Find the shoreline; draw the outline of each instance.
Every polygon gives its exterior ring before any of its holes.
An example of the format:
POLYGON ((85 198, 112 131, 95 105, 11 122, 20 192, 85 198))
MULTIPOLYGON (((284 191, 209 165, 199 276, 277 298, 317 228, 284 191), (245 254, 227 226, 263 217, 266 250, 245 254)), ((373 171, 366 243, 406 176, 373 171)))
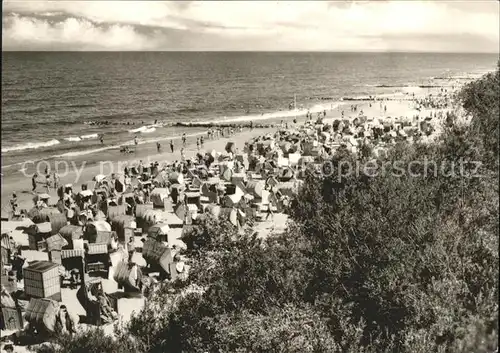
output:
MULTIPOLYGON (((307 111, 314 113, 336 109, 343 106, 362 102, 403 100, 412 101, 411 91, 419 95, 442 88, 451 88, 457 86, 462 79, 448 79, 438 84, 421 84, 403 85, 381 84, 366 86, 380 90, 371 94, 359 92, 353 95, 346 94, 337 97, 329 96, 315 97, 315 100, 300 105, 300 109, 271 109, 260 112, 248 112, 243 115, 215 116, 209 120, 202 117, 201 121, 178 122, 170 122, 158 119, 154 121, 136 121, 131 124, 124 122, 117 122, 98 124, 87 124, 92 121, 85 122, 85 125, 93 129, 91 133, 79 136, 78 130, 67 136, 54 136, 46 141, 22 142, 12 146, 2 146, 3 161, 1 171, 3 177, 12 173, 17 173, 16 167, 22 165, 25 160, 34 155, 39 156, 33 161, 52 160, 60 158, 78 158, 85 155, 96 155, 119 149, 122 145, 133 144, 134 134, 140 137, 139 145, 179 139, 178 133, 180 129, 204 129, 218 127, 250 126, 250 122, 254 122, 254 127, 276 123, 282 120, 292 120, 296 117, 303 117, 307 111), (103 133, 106 141, 104 145, 98 143, 98 136, 103 133), (111 131, 99 131, 98 128, 107 129, 111 127, 111 131), (125 130, 113 130, 119 125, 125 130)), ((203 134, 203 131, 189 133, 193 136, 203 134)), ((97 161, 108 156, 104 156, 93 158, 97 161)))
MULTIPOLYGON (((374 95, 371 100, 365 100, 360 95, 357 101, 344 100, 335 105, 328 103, 331 109, 319 109, 320 105, 315 105, 316 109, 292 111, 295 115, 288 118, 280 117, 261 119, 254 125, 254 129, 250 131, 247 127, 243 127, 243 132, 235 132, 233 136, 209 140, 205 126, 191 123, 177 123, 180 128, 205 128, 203 131, 186 134, 187 139, 185 154, 187 158, 197 154, 196 137, 205 136, 204 148, 200 148, 199 152, 212 150, 223 151, 226 143, 230 141, 235 142, 237 147, 242 149, 245 142, 254 137, 263 135, 275 130, 281 121, 288 124, 289 128, 293 128, 293 120, 300 124, 307 120, 305 115, 308 110, 316 120, 316 113, 326 111, 325 124, 337 119, 353 119, 358 116, 361 110, 367 116, 377 119, 383 119, 387 117, 411 117, 415 115, 425 115, 426 111, 417 112, 412 105, 415 100, 426 96, 432 93, 437 93, 441 87, 415 93, 415 97, 410 93, 401 93, 374 95), (358 111, 354 112, 347 109, 351 105, 358 106, 358 111), (388 107, 386 113, 380 109, 381 102, 388 107), (269 126, 263 129, 256 126, 269 126)), ((176 144, 174 153, 171 153, 168 143, 162 144, 162 150, 158 153, 156 147, 156 142, 177 141, 181 139, 180 130, 177 136, 160 137, 155 139, 140 141, 137 152, 126 154, 120 153, 117 146, 107 147, 95 154, 76 152, 69 152, 65 157, 53 158, 37 161, 37 163, 50 163, 50 170, 54 170, 54 166, 56 162, 62 163, 74 169, 63 176, 60 172, 60 185, 72 183, 75 191, 80 191, 81 184, 89 183, 96 174, 123 173, 116 167, 143 160, 147 164, 154 161, 163 162, 172 162, 180 159, 180 143, 176 144)), ((18 170, 10 172, 2 171, 2 218, 9 213, 9 198, 13 192, 17 192, 19 209, 28 209, 32 208, 31 176, 35 168, 27 168, 25 172, 28 177, 18 170)), ((225 123, 214 121, 206 127, 230 126, 250 126, 248 121, 225 123)), ((55 190, 51 190, 50 194, 54 203, 57 198, 55 190)), ((45 192, 45 187, 38 185, 37 192, 45 192)), ((38 179, 43 182, 45 178, 38 179)))
MULTIPOLYGON (((365 101, 371 101, 368 94, 360 94, 351 96, 347 95, 336 97, 320 97, 311 102, 301 104, 299 109, 271 109, 260 112, 248 112, 243 115, 215 116, 210 120, 203 119, 199 121, 178 122, 169 122, 161 120, 136 122, 130 125, 125 123, 97 124, 89 124, 85 121, 84 125, 93 128, 91 132, 87 131, 84 135, 79 136, 77 131, 66 136, 53 136, 44 141, 24 142, 11 146, 2 146, 3 160, 7 159, 7 164, 1 166, 2 174, 10 173, 12 169, 23 163, 20 159, 24 159, 29 155, 35 154, 42 155, 50 153, 50 156, 38 157, 37 161, 91 154, 96 154, 101 152, 120 148, 120 146, 133 143, 133 136, 138 135, 142 141, 138 144, 161 142, 170 139, 176 139, 177 130, 186 128, 199 129, 218 127, 233 127, 237 126, 250 127, 250 122, 254 122, 254 127, 278 123, 282 120, 291 120, 302 117, 308 112, 315 113, 332 110, 345 105, 365 101), (113 140, 108 144, 102 145, 98 143, 98 136, 103 133, 106 141, 109 136, 122 135, 120 140, 113 140), (115 128, 119 126, 123 127, 123 130, 99 131, 98 129, 115 128), (78 148, 86 148, 80 152, 78 148)), ((416 88, 420 86, 389 86, 373 87, 385 90, 391 88, 393 92, 381 92, 373 93, 372 97, 378 100, 392 100, 394 96, 404 96, 404 91, 400 89, 416 88)), ((435 87, 447 87, 446 84, 435 87)))
MULTIPOLYGON (((115 150, 109 150, 100 155, 100 162, 87 164, 85 159, 69 158, 59 160, 71 164, 74 169, 63 176, 60 172, 60 185, 69 184, 73 185, 75 192, 80 191, 81 185, 86 183, 90 184, 93 177, 98 174, 108 175, 113 172, 121 175, 122 171, 117 170, 117 166, 142 160, 147 164, 154 161, 163 162, 171 162, 181 159, 180 152, 180 144, 176 145, 175 152, 171 153, 168 144, 162 145, 162 151, 157 153, 155 142, 146 142, 140 145, 138 152, 127 155, 122 154, 115 150)), ((267 128, 255 128, 250 131, 247 127, 241 132, 235 132, 233 136, 209 140, 205 139, 204 148, 196 149, 196 137, 202 135, 206 137, 206 131, 187 136, 187 141, 184 154, 189 158, 199 152, 212 150, 223 151, 227 142, 234 141, 238 149, 242 150, 245 142, 252 138, 276 131, 276 126, 267 128)), ((25 209, 29 210, 32 206, 31 177, 19 173, 2 176, 2 217, 6 217, 9 210, 9 200, 12 193, 17 191, 18 204, 20 209, 25 209)), ((378 102, 369 101, 362 101, 356 102, 359 110, 363 110, 365 115, 380 118, 384 116, 407 116, 415 113, 406 100, 397 100, 385 101, 388 109, 385 113, 380 110, 378 102)), ((340 105, 327 112, 324 122, 329 123, 336 119, 354 119, 360 112, 345 111, 346 105, 356 103, 348 102, 340 105), (342 118, 342 109, 346 115, 342 118)), ((297 124, 302 124, 307 120, 304 114, 297 117, 297 124)), ((57 196, 52 187, 50 193, 52 202, 57 202, 57 196)), ((38 185, 37 192, 45 192, 43 185, 38 185)), ((33 168, 25 170, 27 174, 34 172, 33 168)), ((287 120, 290 129, 295 125, 287 120)), ((181 136, 176 136, 175 140, 180 140, 181 136)), ((54 171, 52 163, 50 169, 54 171)), ((40 182, 45 179, 40 177, 40 182)))

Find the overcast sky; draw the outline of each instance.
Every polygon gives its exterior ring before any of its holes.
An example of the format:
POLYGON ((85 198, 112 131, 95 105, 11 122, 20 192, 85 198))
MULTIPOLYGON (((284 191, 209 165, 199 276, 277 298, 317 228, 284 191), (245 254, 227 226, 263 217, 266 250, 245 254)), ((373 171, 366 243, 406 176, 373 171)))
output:
POLYGON ((51 1, 3 0, 2 50, 121 50, 125 51, 156 50, 220 50, 277 51, 400 51, 499 52, 499 4, 498 0, 444 1, 350 1, 290 1, 195 1, 165 2, 143 1, 51 1))

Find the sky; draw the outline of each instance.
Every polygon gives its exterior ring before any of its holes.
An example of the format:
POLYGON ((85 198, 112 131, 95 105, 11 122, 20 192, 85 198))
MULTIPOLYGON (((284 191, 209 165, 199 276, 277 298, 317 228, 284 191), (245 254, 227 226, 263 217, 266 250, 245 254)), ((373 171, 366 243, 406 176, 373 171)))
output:
POLYGON ((214 51, 363 51, 478 52, 498 53, 500 45, 500 9, 498 0, 445 1, 441 0, 413 1, 409 0, 389 1, 215 1, 99 1, 52 1, 4 0, 2 16, 2 50, 117 51, 167 51, 171 50, 214 51))

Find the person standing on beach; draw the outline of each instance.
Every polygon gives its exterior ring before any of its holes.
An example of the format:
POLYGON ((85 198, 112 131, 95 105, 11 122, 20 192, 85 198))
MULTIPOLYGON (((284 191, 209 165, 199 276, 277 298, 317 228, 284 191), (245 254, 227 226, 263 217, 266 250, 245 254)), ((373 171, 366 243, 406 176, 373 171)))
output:
POLYGON ((137 134, 134 138, 134 143, 137 150, 138 143, 138 139, 137 134))
POLYGON ((204 138, 202 135, 200 138, 200 143, 202 149, 204 146, 204 138))
POLYGON ((197 149, 199 152, 200 148, 200 140, 198 137, 196 140, 197 149))
POLYGON ((17 196, 15 192, 12 195, 12 199, 10 201, 13 216, 16 216, 17 212, 18 205, 17 200, 17 196))
POLYGON ((181 154, 181 159, 183 163, 185 160, 185 155, 184 148, 181 148, 180 152, 181 154))
POLYGON ((182 137, 182 141, 184 148, 186 144, 186 135, 187 134, 183 133, 182 137))
POLYGON ((53 175, 54 189, 57 190, 59 186, 60 179, 58 174, 55 170, 53 173, 53 175))
POLYGON ((50 184, 51 186, 50 174, 46 174, 46 184, 45 182, 47 193, 50 193, 50 184))
POLYGON ((135 250, 135 240, 133 236, 131 236, 127 244, 127 248, 129 257, 129 261, 132 260, 135 250))
POLYGON ((35 173, 32 178, 32 192, 35 192, 36 190, 37 184, 37 180, 36 180, 38 175, 35 173))
POLYGON ((175 152, 174 151, 174 145, 172 140, 170 140, 170 145, 171 153, 175 152))
POLYGON ((272 189, 271 188, 271 192, 269 196, 269 200, 267 213, 266 220, 268 220, 270 216, 274 219, 273 204, 274 198, 272 197, 273 193, 272 189))
POLYGON ((161 150, 161 146, 159 142, 157 142, 157 151, 159 154, 161 150))

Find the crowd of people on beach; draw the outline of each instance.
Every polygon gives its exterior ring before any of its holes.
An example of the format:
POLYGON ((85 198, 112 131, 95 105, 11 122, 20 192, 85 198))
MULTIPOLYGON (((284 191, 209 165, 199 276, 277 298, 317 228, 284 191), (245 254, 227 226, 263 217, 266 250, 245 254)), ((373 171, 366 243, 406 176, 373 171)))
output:
MULTIPOLYGON (((208 140, 214 140, 222 138, 228 138, 234 135, 235 133, 243 131, 243 126, 239 125, 232 125, 225 127, 218 127, 208 128, 206 132, 208 140)), ((125 153, 129 153, 136 151, 139 144, 139 136, 135 134, 134 139, 134 151, 128 146, 123 146, 119 152, 125 153)), ((203 149, 205 139, 203 135, 196 138, 196 142, 197 150, 203 149)), ((187 145, 187 136, 184 132, 181 137, 181 154, 182 154, 187 145)), ((173 153, 175 152, 175 144, 173 139, 170 139, 168 143, 170 148, 170 152, 173 153)), ((156 148, 158 153, 162 153, 162 148, 161 144, 158 140, 156 143, 156 148)), ((253 127, 253 123, 251 123, 250 128, 252 131, 253 127)))
MULTIPOLYGON (((185 245, 180 238, 172 238, 172 227, 179 225, 184 228, 201 225, 207 217, 225 218, 239 229, 245 229, 249 217, 261 221, 273 220, 277 212, 283 214, 292 206, 307 172, 319 173, 321 164, 342 148, 359 155, 362 145, 369 145, 377 156, 391 145, 404 141, 412 143, 434 135, 437 126, 446 119, 452 100, 447 92, 439 94, 414 99, 417 106, 437 110, 426 116, 415 115, 411 117, 368 117, 358 104, 351 104, 349 118, 343 110, 339 117, 327 122, 327 111, 317 112, 315 117, 308 111, 304 122, 282 120, 274 132, 250 139, 240 151, 234 142, 228 142, 223 151, 205 150, 208 141, 232 137, 243 130, 243 126, 208 127, 205 133, 192 136, 196 143, 195 155, 188 155, 188 135, 184 132, 180 137, 180 159, 163 163, 157 161, 146 164, 141 160, 112 175, 96 175, 92 181, 83 184, 78 192, 72 184, 62 185, 56 171, 45 169, 42 181, 36 173, 32 179, 33 204, 31 210, 21 209, 15 192, 10 199, 12 221, 31 220, 34 224, 33 237, 39 241, 30 244, 30 249, 37 250, 39 242, 51 243, 58 234, 67 241, 58 251, 82 250, 84 266, 76 267, 61 261, 61 283, 67 283, 75 289, 88 317, 94 317, 96 310, 100 316, 100 324, 114 323, 118 317, 118 310, 110 295, 104 291, 101 282, 86 282, 87 275, 96 265, 89 251, 100 244, 97 239, 105 244, 101 259, 106 270, 115 274, 113 278, 124 292, 143 294, 157 283, 188 276, 189 260, 182 255, 185 245), (60 230, 43 233, 36 227, 48 221, 55 228, 54 218, 63 219, 60 230), (53 188, 57 193, 57 200, 53 203, 49 194, 53 188), (142 257, 146 265, 139 265, 137 260, 142 257), (43 192, 37 193, 40 184, 43 192)), ((7 274, 22 288, 23 274, 29 263, 22 250, 11 236, 7 236, 4 247, 9 247, 9 258, 2 258, 2 270, 8 264, 7 274)), ((78 324, 69 313, 73 310, 62 304, 57 312, 59 325, 56 331, 70 334, 78 331, 78 324)), ((2 287, 6 298, 10 296, 15 308, 19 308, 17 297, 2 287)), ((387 102, 378 102, 381 114, 387 115, 387 102)), ((176 148, 173 138, 168 143, 172 154, 176 148)), ((159 155, 162 151, 162 145, 157 141, 156 148, 159 155)), ((134 141, 136 148, 140 142, 136 135, 134 141)), ((251 130, 255 127, 252 121, 249 126, 251 130)), ((376 104, 374 100, 365 105, 376 104)))

